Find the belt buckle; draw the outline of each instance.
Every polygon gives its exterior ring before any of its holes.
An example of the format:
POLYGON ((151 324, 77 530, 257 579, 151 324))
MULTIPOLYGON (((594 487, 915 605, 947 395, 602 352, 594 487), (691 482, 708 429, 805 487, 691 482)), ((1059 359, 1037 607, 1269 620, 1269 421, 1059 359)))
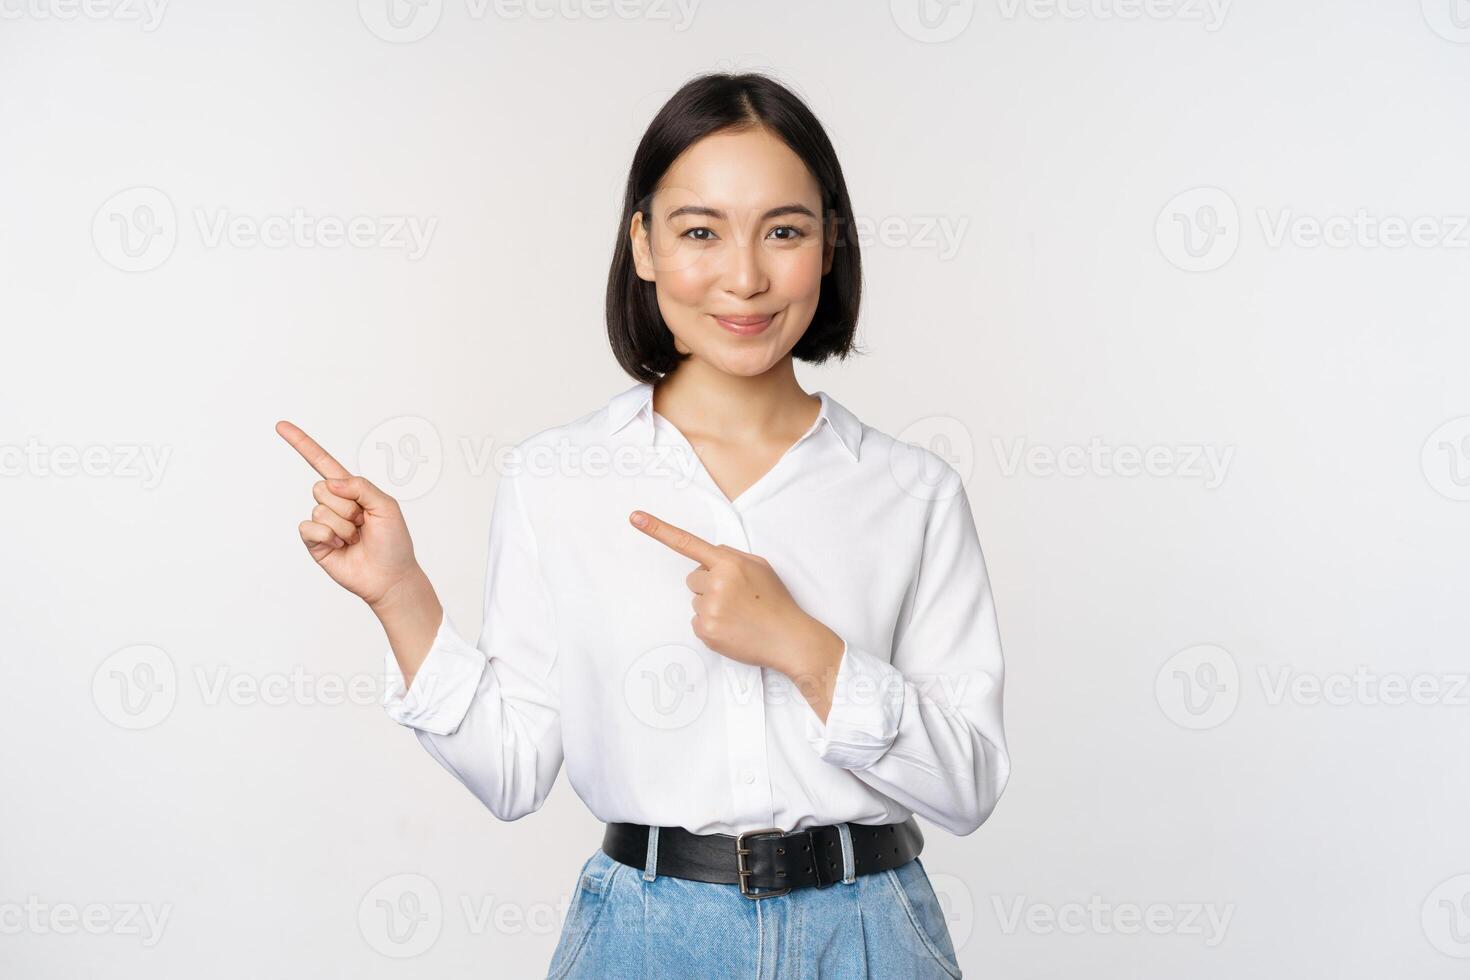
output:
POLYGON ((742 833, 736 836, 736 849, 740 894, 747 898, 755 900, 787 894, 791 890, 791 886, 778 889, 768 889, 758 893, 749 889, 747 880, 753 872, 746 866, 746 856, 752 852, 745 845, 745 838, 753 836, 762 836, 772 834, 782 834, 786 832, 777 826, 742 833))

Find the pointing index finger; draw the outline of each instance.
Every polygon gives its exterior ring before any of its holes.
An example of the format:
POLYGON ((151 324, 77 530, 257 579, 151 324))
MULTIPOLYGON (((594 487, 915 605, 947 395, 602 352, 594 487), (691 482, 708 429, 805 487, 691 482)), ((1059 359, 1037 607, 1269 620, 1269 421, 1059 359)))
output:
POLYGON ((708 567, 720 557, 721 550, 703 539, 683 529, 660 520, 642 511, 634 511, 629 519, 646 534, 662 543, 671 549, 708 567), (645 519, 641 526, 637 523, 640 516, 645 519))
POLYGON ((283 420, 277 423, 276 430, 322 477, 330 479, 343 479, 350 478, 352 474, 313 439, 298 427, 287 421, 283 420))

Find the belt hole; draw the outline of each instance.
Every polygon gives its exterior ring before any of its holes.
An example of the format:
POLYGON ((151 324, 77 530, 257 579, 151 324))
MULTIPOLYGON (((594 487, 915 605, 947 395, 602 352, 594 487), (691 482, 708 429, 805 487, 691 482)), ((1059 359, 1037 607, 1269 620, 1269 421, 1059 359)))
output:
POLYGON ((786 872, 782 871, 778 871, 777 874, 778 877, 784 877, 786 876, 786 872))
POLYGON ((779 854, 784 854, 785 852, 784 848, 779 847, 775 850, 779 854))

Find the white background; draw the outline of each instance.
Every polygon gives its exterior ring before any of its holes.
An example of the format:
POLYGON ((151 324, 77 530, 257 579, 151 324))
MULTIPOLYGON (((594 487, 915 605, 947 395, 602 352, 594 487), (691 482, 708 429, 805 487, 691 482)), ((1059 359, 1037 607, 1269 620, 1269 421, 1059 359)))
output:
POLYGON ((382 0, 315 4, 5 0, 0 10, 0 281, 4 651, 0 697, 0 973, 13 977, 541 976, 576 875, 601 830, 562 779, 543 811, 514 824, 496 821, 367 696, 343 699, 331 682, 374 683, 386 641, 371 614, 314 567, 297 536, 315 477, 271 429, 280 417, 300 423, 347 463, 401 492, 422 561, 456 620, 478 627, 496 448, 589 411, 629 384, 606 348, 601 303, 632 148, 659 104, 697 71, 768 69, 805 96, 835 141, 867 239, 861 359, 798 373, 878 428, 944 449, 963 468, 995 588, 1007 661, 1006 718, 1015 774, 993 818, 966 839, 928 826, 925 855, 968 976, 1013 978, 1460 977, 1470 968, 1466 659, 1470 461, 1467 329, 1470 10, 1444 2, 1111 0, 852 3, 508 4, 432 0, 392 26, 382 0), (309 230, 364 217, 363 244, 334 247, 303 232, 268 246, 244 236, 299 211, 309 230), (388 936, 378 898, 437 894, 442 909, 405 945, 388 936), (419 255, 390 232, 400 217, 432 229, 419 255), (1114 453, 1154 448, 1152 472, 1121 473, 1114 453), (296 679, 281 699, 251 692, 296 679), (245 231, 216 239, 221 217, 245 231))

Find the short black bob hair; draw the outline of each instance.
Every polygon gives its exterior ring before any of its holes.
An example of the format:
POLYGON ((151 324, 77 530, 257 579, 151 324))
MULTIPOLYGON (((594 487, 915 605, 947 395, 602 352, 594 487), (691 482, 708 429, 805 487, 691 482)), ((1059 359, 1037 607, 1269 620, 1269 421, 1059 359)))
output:
POLYGON ((655 382, 690 355, 679 353, 658 308, 655 284, 637 276, 628 230, 635 212, 649 216, 655 187, 678 156, 698 140, 714 132, 764 127, 780 138, 802 159, 821 187, 823 235, 836 229, 832 267, 823 278, 818 305, 810 326, 791 351, 794 357, 817 364, 836 354, 841 360, 852 354, 861 293, 861 265, 851 204, 840 164, 825 131, 809 108, 796 94, 774 79, 758 73, 710 73, 695 77, 678 90, 659 111, 640 140, 631 165, 606 292, 606 315, 609 340, 618 362, 629 375, 642 382, 655 382))

